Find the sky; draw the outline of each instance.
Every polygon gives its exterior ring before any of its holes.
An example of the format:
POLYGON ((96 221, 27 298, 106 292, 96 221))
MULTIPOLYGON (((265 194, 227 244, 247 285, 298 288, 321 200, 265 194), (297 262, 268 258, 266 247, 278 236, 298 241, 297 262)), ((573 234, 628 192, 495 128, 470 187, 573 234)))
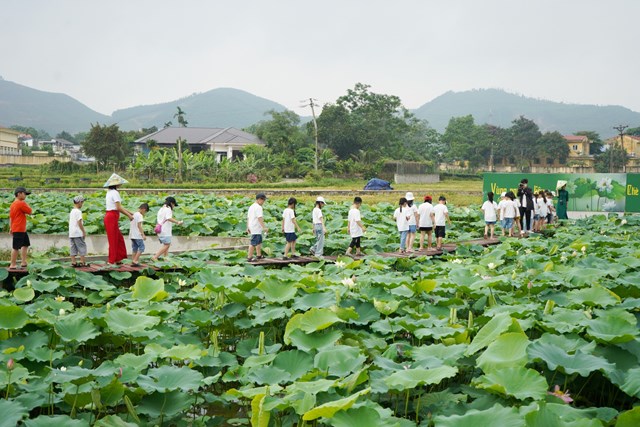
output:
POLYGON ((399 96, 406 108, 415 109, 445 92, 487 88, 497 88, 531 97, 569 103, 605 105, 621 105, 640 113, 639 0, 324 0, 313 2, 301 0, 170 0, 120 0, 98 1, 76 0, 1 0, 0 51, 0 77, 42 91, 66 93, 96 111, 109 115, 116 109, 165 102, 222 87, 237 88, 279 103, 301 115, 311 115, 303 100, 313 98, 320 104, 332 103, 358 82, 370 85, 373 92, 399 96))

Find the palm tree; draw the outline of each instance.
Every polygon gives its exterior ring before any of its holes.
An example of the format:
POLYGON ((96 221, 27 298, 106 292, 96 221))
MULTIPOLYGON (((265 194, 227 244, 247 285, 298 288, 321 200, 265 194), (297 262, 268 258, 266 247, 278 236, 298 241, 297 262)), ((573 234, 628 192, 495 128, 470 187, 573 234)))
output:
MULTIPOLYGON (((177 159, 178 157, 178 180, 182 182, 182 142, 187 142, 180 137, 178 137, 177 142, 178 154, 177 159)), ((176 117, 180 127, 187 127, 188 123, 185 118, 186 114, 178 105, 177 108, 177 113, 173 115, 175 119, 176 117)))

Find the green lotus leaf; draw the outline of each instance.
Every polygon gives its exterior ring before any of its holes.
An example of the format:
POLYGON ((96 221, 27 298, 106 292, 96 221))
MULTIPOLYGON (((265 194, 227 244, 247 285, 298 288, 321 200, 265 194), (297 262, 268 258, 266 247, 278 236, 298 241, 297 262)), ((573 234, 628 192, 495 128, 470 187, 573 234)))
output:
POLYGON ((587 322, 587 318, 582 310, 574 310, 562 308, 555 308, 552 314, 544 316, 541 320, 542 325, 547 329, 559 333, 566 333, 579 332, 586 327, 587 322))
POLYGON ((282 369, 272 366, 262 366, 249 370, 246 375, 245 381, 261 385, 265 385, 280 384, 290 382, 291 379, 290 374, 282 369))
POLYGON ((46 281, 35 279, 29 279, 31 283, 31 287, 36 291, 41 292, 48 292, 50 293, 57 289, 61 286, 61 282, 54 280, 46 280, 46 281))
POLYGON ((495 370, 478 378, 474 382, 475 386, 489 391, 508 396, 512 396, 520 400, 524 400, 530 398, 536 400, 540 400, 545 397, 549 387, 546 379, 535 370, 517 366, 519 367, 508 368, 495 370))
POLYGON ((370 387, 345 398, 325 403, 310 410, 303 415, 303 420, 308 421, 314 420, 322 417, 325 418, 329 418, 333 417, 335 413, 341 410, 346 410, 352 407, 359 397, 370 392, 370 387))
POLYGON ((141 402, 136 408, 139 413, 148 415, 151 417, 156 418, 162 416, 167 417, 171 417, 179 413, 186 412, 193 402, 193 398, 190 394, 176 390, 167 393, 155 392, 144 397, 141 402))
POLYGON ((203 356, 203 349, 197 345, 191 344, 180 344, 173 347, 163 352, 161 355, 162 358, 170 358, 176 360, 186 360, 184 359, 196 360, 203 356))
POLYGON ((374 307, 383 315, 387 316, 395 312, 398 308, 400 304, 400 301, 393 300, 389 301, 385 301, 376 299, 374 299, 374 307))
POLYGON ((598 370, 607 370, 615 367, 602 358, 579 350, 565 350, 556 343, 539 340, 534 342, 528 347, 527 351, 530 357, 534 360, 541 360, 545 362, 551 371, 555 370, 561 366, 563 373, 572 374, 577 373, 584 377, 588 376, 591 372, 598 370))
POLYGON ((25 311, 21 307, 13 305, 8 305, 4 306, 0 305, 0 329, 5 329, 9 330, 22 328, 26 324, 29 319, 29 317, 25 311))
POLYGON ((204 377, 201 373, 185 366, 181 367, 169 366, 162 366, 162 367, 149 370, 147 374, 139 377, 137 381, 139 386, 149 393, 174 391, 174 390, 191 391, 198 389, 204 377))
POLYGON ((132 277, 132 273, 130 272, 110 271, 109 276, 115 280, 120 281, 122 281, 128 279, 132 277))
POLYGON ((312 381, 299 381, 294 383, 287 387, 287 392, 294 394, 299 392, 309 394, 315 395, 322 392, 325 392, 335 387, 337 383, 337 380, 320 379, 312 381))
POLYGON ((78 385, 86 383, 95 378, 93 371, 79 366, 72 366, 68 367, 60 366, 59 368, 51 370, 50 375, 52 382, 60 384, 71 383, 78 385))
POLYGON ((567 296, 572 303, 580 305, 595 306, 605 307, 615 305, 620 303, 620 297, 611 291, 599 285, 594 285, 587 288, 572 290, 567 293, 567 296))
POLYGON ((96 427, 137 427, 138 424, 127 422, 118 416, 116 415, 108 415, 96 421, 93 426, 96 427))
POLYGON ((214 320, 214 316, 209 311, 200 309, 193 308, 183 313, 181 317, 184 321, 199 327, 205 326, 210 324, 214 320))
POLYGON ((319 369, 331 375, 342 377, 361 368, 363 363, 367 358, 360 353, 360 348, 340 345, 331 348, 320 350, 314 359, 314 366, 319 369))
POLYGON ((336 304, 336 298, 334 293, 324 292, 319 292, 315 293, 307 294, 298 298, 297 297, 291 308, 297 311, 306 311, 312 308, 328 308, 336 304))
POLYGON ((449 366, 441 366, 433 369, 424 369, 420 368, 416 369, 407 369, 395 372, 387 377, 384 381, 389 388, 397 390, 401 390, 413 389, 418 386, 432 384, 439 384, 443 379, 452 377, 456 375, 458 371, 458 368, 449 366))
POLYGON ((156 360, 154 356, 149 354, 135 355, 131 353, 126 353, 119 356, 113 361, 118 365, 122 366, 124 368, 129 368, 137 372, 140 372, 149 367, 150 364, 156 360))
POLYGON ((84 313, 74 313, 74 314, 62 317, 57 320, 54 325, 54 328, 57 334, 65 341, 69 342, 73 341, 80 342, 84 342, 94 338, 101 334, 92 322, 86 319, 84 313))
POLYGON ((443 344, 434 344, 430 345, 425 345, 411 349, 411 354, 412 358, 417 361, 423 361, 427 360, 434 361, 440 361, 440 364, 454 365, 464 355, 467 345, 461 344, 452 345, 448 346, 443 344))
POLYGON ((69 427, 88 427, 89 423, 85 420, 73 419, 66 415, 57 415, 51 416, 41 415, 36 418, 29 420, 25 420, 24 423, 25 427, 58 427, 62 426, 69 427))
POLYGON ((257 287, 265 296, 265 301, 281 303, 288 301, 294 298, 298 289, 292 283, 279 281, 274 278, 268 278, 258 285, 257 287))
POLYGON ((638 335, 637 321, 634 315, 622 309, 612 309, 608 310, 596 310, 598 317, 588 322, 587 330, 587 334, 595 338, 597 341, 615 344, 627 342, 634 340, 638 335))
POLYGON ((6 269, 0 269, 0 282, 1 282, 8 278, 9 274, 8 269, 4 268, 6 269))
POLYGON ((496 403, 494 406, 488 409, 482 410, 471 409, 462 415, 451 415, 449 416, 441 415, 434 417, 434 427, 470 427, 489 426, 500 425, 500 427, 524 427, 524 418, 518 413, 516 408, 506 408, 496 403))
POLYGON ((168 295, 164 288, 164 280, 160 278, 155 280, 145 276, 139 276, 134 284, 131 288, 133 298, 143 301, 160 301, 167 297, 168 295))
POLYGON ((76 271, 76 280, 78 284, 84 288, 99 291, 113 290, 115 286, 109 283, 101 277, 101 276, 82 271, 76 271))
POLYGON ((289 373, 291 380, 296 380, 306 374, 313 369, 313 357, 305 352, 297 350, 279 352, 273 361, 273 366, 281 369, 289 373))
POLYGON ((636 406, 636 407, 630 410, 620 413, 616 422, 615 427, 637 427, 640 423, 640 406, 636 406))
POLYGON ((523 366, 528 362, 528 358, 526 350, 530 342, 524 333, 513 333, 509 332, 500 336, 492 343, 488 347, 477 359, 477 365, 486 373, 499 369, 512 367, 523 366))
POLYGON ((590 285, 599 282, 601 278, 605 277, 609 273, 605 270, 594 268, 576 267, 572 267, 567 273, 567 277, 572 284, 577 286, 590 285))
POLYGON ((14 290, 13 295, 15 299, 22 302, 26 302, 31 301, 35 297, 35 293, 33 288, 31 287, 21 287, 23 288, 18 288, 14 290))
POLYGON ((158 317, 132 313, 123 308, 117 308, 109 311, 105 316, 105 318, 110 329, 116 333, 123 333, 129 335, 141 332, 156 325, 160 322, 160 318, 158 317))
POLYGON ((74 271, 69 269, 65 269, 64 267, 58 265, 52 264, 42 269, 44 270, 39 272, 39 276, 46 278, 57 279, 70 278, 74 271))
POLYGON ((636 398, 640 398, 640 368, 629 369, 626 373, 626 377, 624 383, 620 387, 625 393, 636 398))
POLYGON ((501 313, 492 318, 480 329, 467 349, 465 353, 467 355, 472 355, 481 349, 489 345, 512 325, 513 320, 508 313, 501 313))
POLYGON ((360 407, 358 408, 351 408, 345 411, 337 412, 329 422, 332 427, 365 427, 380 426, 384 425, 379 414, 375 409, 367 407, 360 407))
POLYGON ((344 322, 334 312, 328 309, 320 308, 321 309, 313 308, 302 315, 300 322, 300 329, 307 333, 311 333, 325 329, 338 322, 344 322))
POLYGON ((246 368, 250 368, 264 365, 272 362, 276 358, 277 354, 266 354, 262 355, 251 356, 246 359, 243 365, 246 368))
POLYGON ((259 308, 251 310, 251 314, 254 318, 252 322, 252 326, 253 325, 259 326, 277 319, 281 319, 290 316, 293 311, 287 307, 278 305, 274 305, 272 306, 268 306, 263 308, 259 308))
POLYGON ((16 401, 11 401, 3 399, 0 402, 0 414, 2 414, 0 418, 0 427, 13 427, 19 424, 19 421, 29 415, 28 409, 23 406, 20 402, 16 401))

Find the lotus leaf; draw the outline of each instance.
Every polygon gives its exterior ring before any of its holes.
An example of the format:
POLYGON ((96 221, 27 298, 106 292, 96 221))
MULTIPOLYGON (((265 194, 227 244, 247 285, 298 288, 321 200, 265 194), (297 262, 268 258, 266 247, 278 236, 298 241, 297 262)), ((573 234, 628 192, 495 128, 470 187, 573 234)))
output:
POLYGON ((184 411, 193 401, 193 397, 186 393, 177 390, 166 393, 155 392, 144 397, 139 406, 137 406, 139 413, 148 415, 151 417, 158 417, 162 416, 167 417, 171 417, 184 411))
POLYGON ((595 306, 605 307, 615 305, 620 303, 620 297, 611 291, 599 285, 595 285, 590 287, 576 290, 568 291, 567 296, 572 303, 580 305, 595 306))
POLYGON ((136 280, 135 284, 131 287, 133 298, 144 301, 160 301, 166 298, 168 295, 164 288, 164 279, 158 279, 154 280, 145 276, 139 276, 136 280))
POLYGON ((41 415, 36 418, 29 420, 25 420, 24 423, 25 427, 58 427, 62 426, 69 427, 88 427, 89 423, 85 420, 73 419, 66 415, 57 415, 51 416, 41 415))
POLYGON ((569 374, 577 373, 582 376, 586 377, 592 372, 598 370, 607 370, 614 367, 604 359, 600 357, 578 350, 566 350, 554 343, 538 340, 530 345, 527 350, 530 357, 535 360, 543 360, 552 371, 560 367, 563 372, 569 374))
POLYGON ((115 332, 130 335, 141 332, 156 325, 160 322, 160 318, 158 317, 132 313, 125 309, 119 308, 109 311, 105 316, 109 328, 115 332))
POLYGON ((149 393, 157 391, 162 392, 175 391, 173 390, 192 391, 198 389, 204 377, 201 373, 188 367, 162 366, 158 368, 150 369, 147 375, 140 376, 137 381, 139 386, 149 393))
POLYGON ((68 341, 84 342, 94 338, 101 334, 92 322, 86 320, 84 313, 79 312, 71 315, 60 318, 55 322, 54 327, 57 334, 65 341, 70 342, 68 341))
POLYGON ((0 414, 3 414, 0 418, 0 427, 13 427, 19 424, 19 421, 27 416, 29 412, 20 402, 14 401, 4 400, 0 400, 0 414))
POLYGON ((472 355, 481 349, 489 345, 512 325, 513 320, 506 312, 493 317, 480 329, 467 349, 465 353, 467 355, 472 355))
POLYGON ((369 393, 371 389, 367 388, 356 393, 348 397, 341 399, 325 403, 310 410, 303 415, 303 420, 308 421, 314 420, 322 417, 325 418, 329 418, 333 417, 335 413, 341 410, 346 410, 352 407, 359 397, 369 393))
POLYGON ((310 371, 313 367, 313 357, 305 352, 297 350, 290 350, 292 351, 279 352, 273 360, 273 366, 281 369, 289 373, 291 380, 297 380, 310 371))
POLYGON ((251 403, 251 407, 252 411, 251 416, 251 423, 252 427, 269 427, 270 411, 264 410, 264 403, 266 395, 264 394, 257 394, 253 399, 251 403))
POLYGON ((246 381, 257 384, 264 385, 272 385, 286 383, 291 381, 291 377, 289 373, 282 369, 272 366, 261 366, 249 370, 246 375, 246 381))
POLYGON ((135 427, 138 425, 134 423, 127 422, 118 416, 116 415, 109 415, 96 421, 93 427, 135 427))
POLYGON ((598 317, 588 322, 587 330, 587 334, 593 337, 600 342, 605 342, 617 344, 631 341, 635 339, 638 335, 637 321, 634 315, 622 309, 613 309, 608 311, 600 310, 596 311, 598 317))
POLYGON ((324 349, 318 352, 314 359, 314 366, 330 375, 342 377, 361 368, 362 364, 366 359, 360 352, 360 349, 343 345, 339 345, 328 349, 324 349))
POLYGON ((524 427, 524 422, 523 417, 519 414, 515 408, 506 408, 496 403, 494 406, 488 409, 482 410, 471 409, 463 415, 455 415, 447 416, 441 415, 434 418, 434 427, 471 427, 501 425, 499 427, 524 427))
POLYGON ((357 408, 351 408, 347 410, 336 413, 330 421, 330 425, 334 427, 361 427, 382 426, 386 425, 382 421, 380 414, 374 409, 366 407, 361 407, 357 408))
POLYGON ((475 383, 477 387, 501 394, 514 397, 520 400, 530 399, 540 400, 544 398, 549 387, 546 379, 533 369, 529 369, 520 366, 511 368, 498 369, 491 372, 478 378, 475 383))
POLYGON ((328 308, 336 304, 336 300, 335 293, 323 292, 316 293, 306 294, 296 299, 291 308, 298 311, 305 311, 315 307, 316 308, 328 308))
POLYGON ((493 343, 491 343, 488 347, 477 359, 477 366, 481 368, 485 373, 489 373, 495 370, 510 367, 524 366, 528 361, 526 350, 530 342, 524 333, 506 333, 498 337, 493 343))
POLYGON ((172 347, 161 353, 161 357, 166 358, 170 358, 176 360, 183 360, 187 359, 192 360, 196 360, 203 356, 204 351, 199 346, 192 344, 181 344, 172 347))
POLYGON ((616 422, 615 427, 635 427, 640 425, 640 406, 636 406, 636 407, 630 410, 620 413, 616 422))
POLYGON ((456 375, 458 371, 457 367, 443 366, 442 366, 431 369, 424 369, 420 368, 416 369, 406 369, 394 373, 384 380, 388 387, 392 389, 401 390, 413 389, 420 385, 439 384, 443 379, 452 377, 456 375))
POLYGON ((265 280, 256 287, 263 292, 266 301, 282 303, 290 300, 294 298, 297 292, 297 287, 291 283, 281 282, 274 278, 270 278, 265 280))
POLYGON ((14 305, 0 305, 0 329, 6 329, 10 330, 22 328, 27 322, 29 319, 29 317, 25 311, 21 307, 14 305))
POLYGON ((21 287, 23 288, 18 288, 14 290, 13 295, 15 299, 22 302, 26 302, 30 301, 35 297, 35 293, 33 288, 31 287, 21 287))

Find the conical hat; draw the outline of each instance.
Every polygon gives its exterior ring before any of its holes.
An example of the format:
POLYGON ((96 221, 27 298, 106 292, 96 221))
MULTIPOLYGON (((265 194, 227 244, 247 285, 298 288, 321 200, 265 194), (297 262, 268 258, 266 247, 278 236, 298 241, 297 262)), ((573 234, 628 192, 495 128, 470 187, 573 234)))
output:
POLYGON ((129 182, 115 173, 113 173, 103 186, 104 188, 108 187, 126 184, 129 182))
POLYGON ((559 180, 557 181, 556 190, 558 190, 568 184, 566 180, 559 180))

